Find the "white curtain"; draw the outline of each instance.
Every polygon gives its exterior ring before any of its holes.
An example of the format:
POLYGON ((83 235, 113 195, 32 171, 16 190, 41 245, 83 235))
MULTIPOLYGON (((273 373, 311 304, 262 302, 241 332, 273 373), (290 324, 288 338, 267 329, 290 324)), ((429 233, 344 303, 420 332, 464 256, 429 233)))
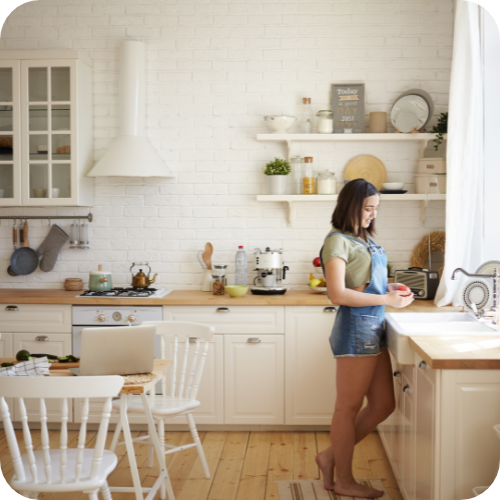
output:
POLYGON ((484 245, 482 228, 483 220, 483 78, 481 49, 480 8, 477 4, 464 0, 457 0, 455 22, 453 57, 450 87, 447 154, 446 246, 444 272, 435 299, 435 304, 441 306, 461 304, 459 296, 465 277, 462 273, 456 275, 457 279, 452 281, 451 276, 455 268, 460 267, 473 274, 482 262, 484 245))

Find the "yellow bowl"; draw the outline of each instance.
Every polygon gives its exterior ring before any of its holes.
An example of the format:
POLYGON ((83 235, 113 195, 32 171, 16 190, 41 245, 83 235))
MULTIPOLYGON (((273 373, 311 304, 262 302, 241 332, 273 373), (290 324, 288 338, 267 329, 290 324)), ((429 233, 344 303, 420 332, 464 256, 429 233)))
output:
POLYGON ((243 297, 248 291, 249 287, 247 286, 227 285, 229 286, 225 286, 225 290, 231 297, 240 298, 238 297, 243 297))

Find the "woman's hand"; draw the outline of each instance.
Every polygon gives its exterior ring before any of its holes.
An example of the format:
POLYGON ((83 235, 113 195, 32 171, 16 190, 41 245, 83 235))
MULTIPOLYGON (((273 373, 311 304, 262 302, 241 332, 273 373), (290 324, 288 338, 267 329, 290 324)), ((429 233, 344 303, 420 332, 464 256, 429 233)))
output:
MULTIPOLYGON (((386 305, 396 308, 403 308, 407 306, 413 302, 414 298, 413 292, 409 295, 404 291, 395 290, 387 293, 385 297, 386 297, 386 305)), ((387 288, 389 289, 390 284, 387 288)))

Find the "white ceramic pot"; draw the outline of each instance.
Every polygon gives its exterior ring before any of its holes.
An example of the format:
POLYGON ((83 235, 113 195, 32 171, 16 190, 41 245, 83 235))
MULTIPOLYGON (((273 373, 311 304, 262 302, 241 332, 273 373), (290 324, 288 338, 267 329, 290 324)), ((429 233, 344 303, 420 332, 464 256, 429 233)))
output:
POLYGON ((437 174, 433 175, 425 174, 415 174, 415 190, 417 194, 446 194, 446 174, 437 174))
POLYGON ((437 158, 422 158, 417 161, 417 174, 446 174, 446 158, 442 157, 437 158))
POLYGON ((286 194, 287 175, 268 175, 269 180, 270 194, 275 195, 282 195, 286 194))

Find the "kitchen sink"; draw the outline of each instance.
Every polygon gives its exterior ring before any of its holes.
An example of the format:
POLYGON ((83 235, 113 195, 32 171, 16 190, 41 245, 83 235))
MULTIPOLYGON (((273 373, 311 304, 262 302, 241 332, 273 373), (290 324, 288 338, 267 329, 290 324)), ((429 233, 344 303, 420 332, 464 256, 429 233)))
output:
POLYGON ((467 335, 472 337, 477 336, 492 336, 496 337, 500 336, 499 332, 478 321, 468 313, 387 313, 385 316, 386 320, 386 324, 388 347, 391 352, 397 359, 400 364, 413 364, 414 360, 414 351, 411 349, 408 336, 436 336, 467 335))

